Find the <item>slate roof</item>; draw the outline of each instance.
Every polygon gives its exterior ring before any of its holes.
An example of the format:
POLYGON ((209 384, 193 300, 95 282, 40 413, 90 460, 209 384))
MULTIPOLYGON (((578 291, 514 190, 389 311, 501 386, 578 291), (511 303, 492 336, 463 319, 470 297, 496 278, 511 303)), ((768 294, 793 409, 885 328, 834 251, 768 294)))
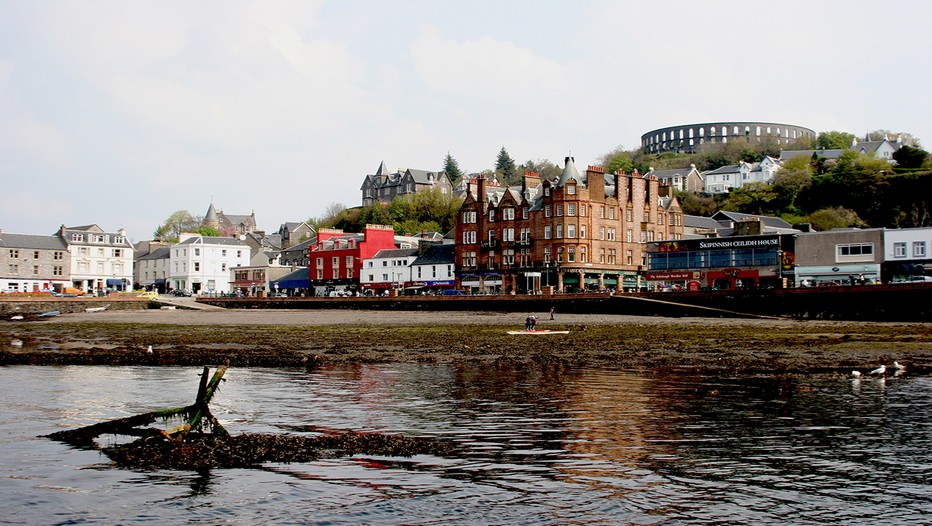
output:
POLYGON ((6 248, 27 249, 52 250, 67 250, 67 244, 58 236, 23 234, 0 233, 0 247, 6 248))
POLYGON ((146 254, 139 257, 138 260, 152 260, 167 259, 170 257, 170 253, 171 247, 160 247, 146 254))
POLYGON ((409 249, 381 249, 370 259, 380 259, 401 258, 408 257, 418 254, 418 248, 413 248, 409 249))
POLYGON ((455 244, 436 244, 430 246, 425 252, 412 262, 412 266, 419 265, 453 264, 455 260, 455 244))
POLYGON ((792 229, 792 225, 784 220, 779 218, 768 216, 749 214, 727 211, 719 211, 712 215, 712 219, 719 221, 732 221, 736 222, 751 219, 758 219, 767 227, 782 229, 792 229))

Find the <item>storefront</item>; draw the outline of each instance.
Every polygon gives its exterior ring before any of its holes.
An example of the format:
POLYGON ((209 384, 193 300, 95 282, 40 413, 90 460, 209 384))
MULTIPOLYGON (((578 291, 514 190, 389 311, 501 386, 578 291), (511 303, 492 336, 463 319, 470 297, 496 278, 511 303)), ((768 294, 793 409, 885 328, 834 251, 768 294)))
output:
POLYGON ((728 290, 767 287, 784 287, 787 283, 786 278, 793 277, 795 269, 795 236, 791 234, 666 241, 648 244, 648 265, 647 280, 655 284, 672 283, 688 289, 690 280, 699 282, 699 288, 728 290))

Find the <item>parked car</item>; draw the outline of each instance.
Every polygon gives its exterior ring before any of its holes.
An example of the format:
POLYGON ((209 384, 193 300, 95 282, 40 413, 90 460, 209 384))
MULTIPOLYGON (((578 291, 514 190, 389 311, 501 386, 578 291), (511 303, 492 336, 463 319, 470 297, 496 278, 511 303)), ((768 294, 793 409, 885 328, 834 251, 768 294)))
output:
POLYGON ((901 280, 894 280, 893 283, 906 283, 927 282, 932 282, 932 277, 923 275, 914 275, 901 280))
POLYGON ((186 297, 191 297, 192 295, 191 291, 186 289, 176 289, 171 293, 175 296, 186 297))

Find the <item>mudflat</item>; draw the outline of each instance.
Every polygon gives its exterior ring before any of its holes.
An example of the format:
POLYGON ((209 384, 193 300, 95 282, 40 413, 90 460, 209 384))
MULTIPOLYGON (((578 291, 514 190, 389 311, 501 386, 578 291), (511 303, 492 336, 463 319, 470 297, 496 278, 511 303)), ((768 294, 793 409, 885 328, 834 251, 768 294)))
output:
POLYGON ((453 363, 479 361, 514 366, 541 364, 606 366, 654 371, 713 370, 718 373, 767 374, 868 371, 880 365, 904 364, 909 375, 932 374, 932 323, 853 322, 824 320, 750 319, 702 317, 677 318, 558 313, 552 322, 548 313, 368 311, 362 310, 213 310, 159 309, 65 314, 41 321, 0 323, 0 364, 212 365, 227 362, 234 366, 311 367, 329 363, 416 362, 453 363), (540 319, 539 328, 570 332, 529 337, 508 335, 507 331, 523 328, 525 318, 532 313, 540 319))

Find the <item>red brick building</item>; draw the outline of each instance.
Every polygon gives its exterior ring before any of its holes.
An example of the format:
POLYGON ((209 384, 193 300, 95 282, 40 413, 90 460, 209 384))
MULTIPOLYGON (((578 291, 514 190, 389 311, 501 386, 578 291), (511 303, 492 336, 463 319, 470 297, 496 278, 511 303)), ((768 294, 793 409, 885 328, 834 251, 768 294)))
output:
POLYGON ((567 157, 561 177, 555 181, 542 181, 538 174, 526 173, 521 187, 487 189, 484 178, 479 179, 476 194, 469 192, 459 213, 456 231, 456 287, 479 292, 524 293, 553 288, 557 292, 595 291, 635 289, 645 284, 643 277, 646 268, 646 244, 652 241, 683 239, 683 213, 669 186, 661 185, 655 178, 635 173, 605 174, 601 168, 590 166, 583 176, 578 173, 572 157, 567 157))
POLYGON ((309 247, 309 281, 310 293, 314 295, 323 295, 334 290, 355 292, 358 287, 362 261, 375 255, 380 249, 396 249, 394 231, 391 226, 377 225, 366 225, 364 233, 346 233, 338 229, 322 229, 318 231, 316 243, 309 247))

